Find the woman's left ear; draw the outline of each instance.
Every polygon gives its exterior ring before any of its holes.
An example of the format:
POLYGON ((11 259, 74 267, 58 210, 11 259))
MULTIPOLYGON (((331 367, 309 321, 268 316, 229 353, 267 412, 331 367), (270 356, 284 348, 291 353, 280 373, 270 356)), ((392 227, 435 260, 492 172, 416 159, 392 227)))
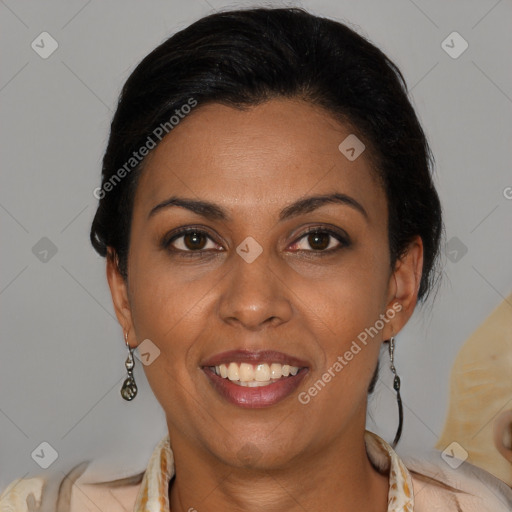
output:
POLYGON ((117 256, 114 251, 109 248, 106 263, 106 274, 112 298, 114 309, 119 323, 125 333, 129 333, 130 337, 132 335, 133 327, 130 304, 128 294, 127 283, 120 273, 119 269, 117 256))
POLYGON ((389 284, 389 298, 388 307, 391 307, 398 302, 401 306, 400 312, 397 316, 393 323, 393 330, 395 335, 399 332, 413 314, 417 301, 422 274, 423 264, 423 243, 421 238, 418 234, 409 245, 407 250, 401 258, 395 263, 395 269, 390 277, 389 284))

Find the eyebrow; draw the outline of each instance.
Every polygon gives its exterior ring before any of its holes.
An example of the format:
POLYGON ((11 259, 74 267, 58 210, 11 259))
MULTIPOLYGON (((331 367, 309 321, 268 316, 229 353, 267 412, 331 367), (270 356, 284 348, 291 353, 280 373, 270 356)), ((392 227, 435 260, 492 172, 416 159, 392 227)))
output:
MULTIPOLYGON (((300 199, 290 205, 286 206, 280 213, 279 220, 281 222, 303 214, 311 212, 327 204, 340 204, 348 206, 362 214, 367 221, 369 217, 363 206, 356 200, 350 196, 340 193, 330 194, 312 196, 300 199)), ((148 215, 148 220, 158 212, 171 207, 181 207, 191 211, 210 220, 215 220, 230 221, 231 217, 229 213, 220 206, 208 201, 183 198, 172 196, 153 207, 148 215)))

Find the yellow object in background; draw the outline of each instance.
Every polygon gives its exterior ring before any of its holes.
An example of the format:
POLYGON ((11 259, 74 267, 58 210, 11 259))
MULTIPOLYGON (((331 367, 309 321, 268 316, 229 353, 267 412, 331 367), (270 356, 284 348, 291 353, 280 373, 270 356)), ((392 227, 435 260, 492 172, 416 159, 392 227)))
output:
POLYGON ((510 294, 488 317, 466 341, 459 352, 452 368, 449 410, 442 435, 435 447, 443 451, 453 441, 460 444, 468 453, 468 462, 481 467, 502 480, 512 487, 512 294, 510 294))

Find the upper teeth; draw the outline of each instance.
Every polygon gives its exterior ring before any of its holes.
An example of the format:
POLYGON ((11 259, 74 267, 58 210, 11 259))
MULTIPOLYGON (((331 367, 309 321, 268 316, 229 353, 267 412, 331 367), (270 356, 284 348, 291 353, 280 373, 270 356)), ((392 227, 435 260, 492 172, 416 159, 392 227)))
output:
POLYGON ((232 362, 228 364, 223 364, 214 367, 216 374, 235 382, 238 381, 244 383, 250 382, 261 383, 269 383, 274 380, 291 375, 296 375, 299 370, 299 367, 289 365, 276 363, 269 364, 263 363, 253 365, 248 363, 240 363, 232 362))

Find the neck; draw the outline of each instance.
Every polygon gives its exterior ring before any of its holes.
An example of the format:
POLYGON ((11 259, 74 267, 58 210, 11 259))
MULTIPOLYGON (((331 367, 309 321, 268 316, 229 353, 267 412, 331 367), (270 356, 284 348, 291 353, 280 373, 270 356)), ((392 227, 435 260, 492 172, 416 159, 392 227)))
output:
POLYGON ((175 461, 176 475, 170 488, 170 511, 175 512, 205 512, 223 510, 253 512, 264 510, 270 512, 303 512, 307 510, 317 510, 343 512, 362 510, 370 512, 386 512, 389 483, 388 476, 381 474, 374 469, 366 454, 363 428, 346 433, 323 448, 310 453, 306 450, 287 464, 277 467, 271 464, 254 468, 241 468, 225 464, 205 450, 197 451, 197 444, 191 444, 190 439, 178 437, 174 431, 171 436, 175 461))

